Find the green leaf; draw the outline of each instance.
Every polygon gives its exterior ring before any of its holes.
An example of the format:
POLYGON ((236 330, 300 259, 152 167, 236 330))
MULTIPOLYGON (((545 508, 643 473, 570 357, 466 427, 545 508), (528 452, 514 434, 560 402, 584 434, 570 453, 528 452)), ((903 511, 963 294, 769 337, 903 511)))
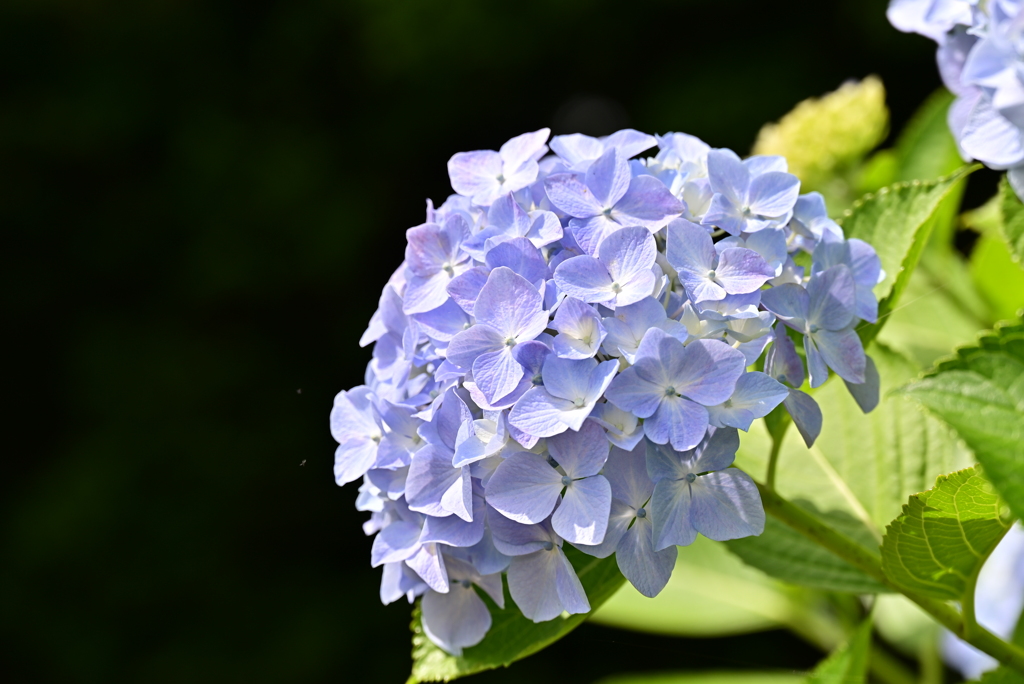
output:
POLYGON ((996 669, 983 674, 979 681, 980 684, 1024 684, 1024 676, 1009 667, 1001 666, 996 669))
MULTIPOLYGON (((915 377, 921 368, 897 353, 875 342, 867 350, 875 361, 881 380, 881 402, 872 413, 864 415, 841 382, 831 381, 812 393, 825 415, 822 432, 814 446, 807 449, 796 430, 786 432, 779 456, 776 487, 781 495, 818 515, 847 535, 869 548, 878 548, 885 524, 893 519, 911 494, 927 489, 939 474, 969 465, 971 458, 945 425, 908 401, 886 394, 915 377)), ((862 592, 880 591, 880 586, 852 566, 788 528, 769 520, 762 536, 727 543, 728 548, 752 566, 785 581, 823 589, 862 592)), ((748 433, 742 433, 737 465, 756 477, 765 473, 772 440, 762 422, 757 422, 748 433)))
POLYGON ((818 623, 808 603, 808 593, 785 585, 746 565, 728 552, 723 545, 700 536, 692 545, 680 548, 676 566, 666 588, 654 599, 644 597, 628 584, 595 613, 592 621, 610 626, 657 634, 692 637, 714 637, 732 635, 788 626, 799 633, 815 631, 826 638, 830 648, 840 637, 818 623))
POLYGON ((1015 261, 1019 263, 1024 259, 1024 204, 1018 199, 1004 176, 1000 185, 1002 228, 1004 236, 1009 246, 1015 261))
POLYGON ((874 338, 886 321, 886 315, 894 309, 926 245, 936 212, 943 200, 960 181, 981 166, 964 166, 952 174, 932 181, 905 181, 883 188, 858 200, 839 220, 848 238, 856 238, 866 241, 876 249, 886 276, 873 290, 879 299, 879 322, 862 328, 859 332, 866 343, 874 338))
POLYGON ((871 619, 866 619, 855 631, 848 643, 834 651, 830 656, 820 663, 807 679, 808 684, 864 684, 866 680, 871 639, 871 619))
POLYGON ((926 180, 952 174, 962 163, 955 141, 950 132, 947 120, 947 112, 955 97, 947 90, 943 88, 933 93, 917 111, 901 133, 895 148, 897 162, 896 181, 926 180))
POLYGON ((937 599, 962 600, 966 593, 973 590, 977 575, 988 556, 1009 529, 1010 523, 1001 512, 1002 504, 998 496, 975 467, 938 477, 935 487, 925 492, 911 496, 903 511, 888 527, 882 544, 882 565, 888 579, 904 589, 937 599))
MULTIPOLYGON (((761 570, 767 574, 789 583, 831 591, 858 593, 879 593, 892 591, 839 557, 773 518, 768 517, 763 535, 725 542, 729 549, 746 563, 761 570)), ((794 501, 819 516, 836 529, 845 532, 870 548, 878 543, 863 524, 844 513, 835 511, 829 514, 822 514, 806 501, 794 501)))
POLYGON ((958 349, 955 357, 943 361, 925 378, 906 387, 903 392, 921 404, 952 427, 973 451, 989 478, 1017 517, 1024 517, 1024 322, 1019 321, 998 325, 995 331, 984 334, 975 345, 958 349))
POLYGON ((600 680, 598 684, 801 684, 806 678, 798 674, 774 672, 740 671, 733 672, 727 671, 714 671, 697 673, 690 672, 645 674, 634 674, 616 675, 600 680))
POLYGON ((432 643, 424 634, 420 621, 419 606, 414 610, 412 627, 413 635, 413 665, 408 684, 420 682, 449 681, 475 673, 508 665, 540 650, 561 638, 577 627, 616 592, 625 581, 618 569, 614 556, 604 559, 590 557, 566 545, 565 550, 585 590, 592 609, 591 613, 559 617, 547 622, 535 623, 524 617, 511 600, 506 587, 505 598, 506 608, 502 610, 489 603, 493 623, 482 643, 464 650, 462 657, 451 656, 432 643))

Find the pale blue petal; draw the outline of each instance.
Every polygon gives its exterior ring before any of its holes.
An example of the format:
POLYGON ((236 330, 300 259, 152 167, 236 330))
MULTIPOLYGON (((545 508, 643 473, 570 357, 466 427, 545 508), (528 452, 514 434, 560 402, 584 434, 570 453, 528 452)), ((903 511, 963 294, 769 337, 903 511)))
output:
POLYGON ((821 330, 811 336, 825 363, 845 380, 854 383, 861 383, 865 382, 866 357, 859 337, 851 327, 840 331, 821 330))
POLYGON ((547 150, 546 142, 550 134, 550 128, 543 128, 536 131, 522 134, 512 138, 502 145, 499 151, 500 156, 506 167, 516 168, 530 160, 537 161, 547 150))
POLYGON ((849 325, 853 319, 856 300, 856 289, 851 270, 845 264, 839 264, 813 276, 808 283, 807 288, 809 299, 809 307, 807 320, 810 325, 829 330, 840 330, 849 325))
POLYGON ((698 532, 711 539, 721 541, 759 535, 764 531, 765 515, 757 487, 748 475, 734 468, 699 476, 692 486, 692 501, 690 509, 690 522, 698 532))
MULTIPOLYGON (((552 396, 542 387, 532 387, 516 403, 509 415, 509 422, 511 426, 533 437, 551 437, 568 429, 564 414, 574 408, 573 402, 552 396)), ((516 436, 516 440, 525 446, 524 441, 516 436)))
POLYGON ((708 427, 708 413, 705 407, 682 397, 672 396, 664 399, 655 413, 644 421, 645 435, 652 441, 658 444, 670 443, 678 451, 690 450, 697 445, 703 437, 708 427))
POLYGON ((674 546, 688 546, 696 539, 697 533, 690 521, 690 512, 691 496, 689 483, 685 480, 662 479, 656 483, 648 510, 653 526, 654 549, 658 551, 674 546))
POLYGON ((598 475, 573 481, 566 489, 561 503, 552 516, 552 525, 556 533, 569 542, 590 545, 596 545, 603 541, 607 528, 611 505, 611 489, 609 483, 603 476, 598 475))
MULTIPOLYGON (((683 348, 684 359, 681 366, 671 379, 677 392, 694 401, 706 405, 720 404, 730 397, 740 376, 743 372, 746 364, 743 354, 725 343, 717 340, 697 340, 683 348)), ((681 347, 681 342, 667 335, 667 341, 660 347, 671 346, 681 347)))
POLYGON ((546 459, 540 455, 521 452, 508 457, 496 470, 489 480, 486 492, 487 503, 493 508, 510 519, 523 524, 534 524, 543 521, 550 515, 558 500, 562 488, 561 475, 547 463, 546 459))
POLYGON ((592 374, 599 364, 593 359, 570 360, 551 355, 544 361, 543 372, 544 388, 553 396, 573 402, 587 399, 590 387, 592 374))
MULTIPOLYGON (((646 229, 639 227, 626 227, 611 233, 601 244, 599 250, 600 261, 606 268, 611 280, 623 286, 637 279, 638 276, 649 274, 657 256, 657 247, 652 234, 646 229)), ((627 305, 650 295, 649 291, 642 297, 638 297, 632 301, 620 303, 627 305)))
POLYGON ((766 374, 754 371, 743 374, 736 383, 736 389, 728 401, 715 407, 709 409, 712 423, 744 430, 748 430, 753 419, 764 417, 769 413, 788 396, 788 389, 766 374))
POLYGON ((494 269, 504 266, 526 279, 530 284, 536 284, 547 279, 550 275, 546 261, 530 240, 524 237, 515 237, 496 245, 486 253, 486 263, 489 268, 494 269))
POLYGON ((611 511, 609 517, 608 526, 603 540, 600 544, 592 545, 574 544, 580 551, 594 557, 605 558, 615 553, 620 542, 635 517, 635 512, 633 508, 619 500, 613 498, 611 502, 611 511))
POLYGON ((542 550, 526 555, 513 558, 508 570, 507 579, 511 597, 524 616, 535 622, 544 622, 559 616, 563 609, 556 583, 559 572, 561 550, 554 546, 549 550, 542 550))
POLYGON ((570 614, 578 614, 590 612, 590 605, 582 585, 571 564, 560 547, 556 547, 557 555, 556 576, 555 581, 558 597, 564 611, 570 614))
POLYGON ((606 268, 596 259, 587 255, 581 255, 567 260, 558 265, 554 272, 554 280, 559 289, 571 297, 590 303, 610 301, 615 298, 615 294, 612 290, 612 280, 606 268))
POLYGON ((878 406, 880 395, 880 376, 871 356, 864 356, 866 361, 864 374, 865 378, 865 383, 852 383, 844 379, 846 387, 864 413, 868 413, 878 406))
MULTIPOLYGON (((447 508, 441 503, 451 489, 457 502, 460 516, 467 520, 471 519, 472 490, 467 471, 464 478, 462 468, 453 468, 451 451, 442 447, 428 445, 416 453, 411 462, 405 490, 406 500, 411 510, 438 517, 450 515, 456 511, 447 508)), ((449 503, 454 501, 449 497, 449 503)))
POLYGON ((474 382, 487 399, 492 403, 512 392, 517 386, 523 377, 523 366, 517 362, 513 356, 511 347, 503 345, 499 350, 482 354, 475 359, 472 366, 474 382))
POLYGON ((666 186, 657 178, 647 175, 632 177, 626 193, 615 205, 612 216, 615 220, 624 225, 640 225, 651 231, 657 230, 673 217, 678 216, 686 210, 686 205, 675 198, 666 186))
POLYGON ((478 324, 454 336, 448 346, 446 354, 448 361, 463 368, 471 368, 478 357, 484 354, 502 351, 505 346, 505 340, 498 331, 487 325, 478 324))
POLYGON ((805 377, 802 361, 797 353, 793 342, 786 333, 784 327, 778 326, 774 332, 772 346, 769 350, 765 360, 765 371, 780 382, 785 383, 793 387, 798 387, 803 384, 805 377))
POLYGON ((547 443, 550 455, 563 469, 570 478, 588 477, 599 473, 607 460, 610 448, 603 429, 593 421, 587 421, 578 432, 564 433, 550 438, 547 443))
POLYGON ((646 444, 639 444, 629 451, 619 448, 611 449, 603 474, 609 480, 614 498, 625 503, 634 509, 642 507, 648 500, 653 492, 654 485, 648 473, 647 465, 646 444))
POLYGON ((493 194, 496 197, 500 190, 500 184, 498 178, 502 175, 503 167, 502 159, 498 152, 487 150, 456 153, 448 162, 448 171, 452 187, 458 194, 468 197, 489 200, 484 204, 489 204, 493 194))
POLYGON ((499 267, 492 271, 474 306, 474 315, 478 323, 489 325, 505 337, 525 340, 534 338, 544 330, 548 322, 547 315, 542 310, 542 299, 540 293, 524 278, 506 267, 499 267))
POLYGON ((543 524, 524 524, 513 521, 488 506, 486 516, 486 523, 491 532, 494 545, 497 551, 505 555, 514 557, 532 553, 543 548, 546 542, 551 541, 552 532, 543 524))
POLYGON ((489 271, 482 267, 475 267, 458 275, 447 284, 446 289, 449 296, 468 314, 472 314, 477 299, 489 275, 489 271))
POLYGON ((747 294, 760 289, 763 284, 775 276, 775 270, 768 265, 761 256, 752 250, 739 248, 730 248, 722 251, 719 257, 719 263, 715 270, 716 278, 729 294, 747 294))
POLYGON ((636 366, 632 366, 619 373, 612 381, 606 393, 607 399, 619 408, 642 418, 648 418, 656 412, 664 396, 664 391, 660 386, 642 377, 638 374, 636 366))
POLYGON ((648 477, 654 484, 666 479, 677 480, 685 478, 692 470, 690 460, 683 461, 683 455, 677 452, 667 445, 660 445, 646 440, 645 445, 645 464, 648 477))
POLYGON ((604 208, 611 208, 625 195, 630 183, 631 175, 627 158, 614 148, 608 149, 589 166, 585 175, 585 183, 596 201, 604 208))
POLYGON ((442 305, 427 312, 415 315, 414 318, 419 326, 428 337, 439 342, 449 342, 454 335, 465 330, 469 327, 470 320, 466 313, 455 301, 448 299, 446 294, 446 299, 442 305))
POLYGON ((740 443, 738 432, 732 428, 710 429, 708 435, 697 449, 698 454, 697 458, 690 466, 690 471, 695 473, 722 470, 730 466, 733 462, 740 443))
POLYGON ((598 158, 605 151, 605 144, 596 138, 578 133, 566 135, 561 135, 553 137, 550 143, 551 149, 570 166, 575 166, 580 163, 598 158))
POLYGON ((412 556, 419 548, 420 525, 411 522, 400 520, 391 523, 382 529, 374 539, 371 551, 371 566, 375 567, 387 563, 402 561, 412 556))
POLYGON ((372 466, 377 457, 378 449, 378 444, 371 440, 367 439, 363 441, 350 441, 337 447, 335 453, 334 472, 337 485, 343 485, 361 478, 372 466))
POLYGON ((723 194, 716 193, 712 198, 707 210, 701 220, 701 224, 715 226, 732 235, 740 235, 746 229, 746 221, 740 209, 723 194))
POLYGON ((659 551, 654 551, 653 525, 649 518, 637 518, 632 526, 625 534, 619 544, 616 554, 616 558, 619 569, 630 583, 643 595, 653 598, 665 587, 673 571, 677 557, 677 548, 673 544, 659 551))
POLYGON ((776 286, 761 292, 761 302, 766 308, 795 329, 804 332, 810 309, 810 297, 807 291, 799 285, 790 283, 776 286))
POLYGON ((815 336, 810 335, 806 335, 804 339, 804 346, 809 378, 809 383, 812 388, 816 388, 822 385, 828 378, 828 367, 823 357, 815 343, 815 336))
POLYGON ((473 502, 473 518, 470 523, 455 515, 443 517, 424 516, 424 522, 420 538, 421 544, 438 543, 456 547, 471 547, 480 542, 483 537, 485 522, 485 505, 482 497, 476 495, 473 502))
POLYGON ((420 546, 414 554, 404 562, 419 575, 428 586, 435 591, 445 593, 450 589, 443 557, 437 545, 432 543, 420 546))
POLYGON ((569 232, 582 251, 591 256, 597 255, 601 244, 608 235, 621 228, 621 224, 602 213, 595 216, 584 218, 574 218, 569 221, 569 232))
POLYGON ((761 216, 776 217, 782 216, 792 211, 799 194, 800 182, 796 176, 783 172, 773 171, 754 176, 749 185, 748 205, 753 212, 761 216))
POLYGON ((823 421, 821 410, 812 397, 798 390, 791 389, 787 398, 784 402, 785 406, 808 448, 812 446, 820 433, 823 421))
POLYGON ((476 593, 472 586, 466 587, 458 583, 454 583, 447 594, 430 590, 424 596, 421 603, 421 620, 424 631, 430 639, 448 653, 457 656, 462 654, 462 649, 480 643, 490 627, 492 620, 489 612, 483 601, 476 593))
POLYGON ((552 204, 570 217, 584 218, 600 215, 604 208, 587 186, 582 176, 570 173, 550 175, 544 181, 546 195, 552 204))
POLYGON ((708 176, 713 190, 735 205, 746 206, 747 202, 747 192, 751 181, 750 173, 734 152, 722 149, 712 149, 708 154, 707 160, 708 176))

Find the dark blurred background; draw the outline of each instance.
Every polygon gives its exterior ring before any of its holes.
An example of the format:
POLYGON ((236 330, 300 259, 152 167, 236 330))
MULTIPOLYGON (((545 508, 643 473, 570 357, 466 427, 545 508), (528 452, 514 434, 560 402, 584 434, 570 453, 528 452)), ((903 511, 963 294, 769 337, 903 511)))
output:
MULTIPOLYGON (((335 487, 327 419, 335 392, 360 383, 369 352, 356 344, 386 279, 402 258, 405 229, 423 221, 425 198, 443 201, 449 191, 445 162, 456 151, 497 147, 512 135, 550 125, 556 133, 606 134, 626 125, 654 133, 681 130, 745 153, 762 123, 779 118, 797 102, 874 72, 883 77, 896 131, 938 83, 931 42, 889 28, 883 0, 733 0, 587 0, 498 2, 402 0, 196 2, 187 0, 7 0, 0 10, 0 223, 3 227, 6 423, 0 540, 0 673, 17 682, 402 682, 409 671, 408 605, 381 606, 353 487, 335 487)), ((568 639, 506 671, 481 674, 473 682, 590 682, 609 673, 643 670, 811 666, 819 654, 782 632, 701 642, 650 637, 585 625, 568 639)))

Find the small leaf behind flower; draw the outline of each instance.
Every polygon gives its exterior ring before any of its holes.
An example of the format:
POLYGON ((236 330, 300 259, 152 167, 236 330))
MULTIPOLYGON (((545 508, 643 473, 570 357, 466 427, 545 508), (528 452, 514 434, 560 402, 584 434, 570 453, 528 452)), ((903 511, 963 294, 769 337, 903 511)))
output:
POLYGON ((572 563, 585 590, 592 609, 590 613, 559 617, 547 622, 535 623, 523 616, 510 597, 506 586, 505 609, 499 609, 492 603, 487 601, 493 620, 492 625, 483 641, 478 645, 465 649, 461 656, 452 656, 431 642, 423 632, 418 604, 414 611, 412 627, 413 633, 413 661, 411 675, 407 683, 449 681, 479 672, 508 665, 540 650, 563 637, 578 626, 615 593, 625 581, 618 569, 615 557, 600 559, 585 555, 566 544, 565 553, 572 563))
POLYGON ((974 580, 988 556, 1009 529, 1010 523, 1001 510, 1003 506, 998 496, 976 468, 970 468, 939 477, 934 488, 911 497, 902 514, 888 526, 882 547, 882 565, 887 577, 901 588, 938 599, 961 600, 967 591, 973 591, 974 580))
POLYGON ((807 679, 807 684, 863 684, 866 680, 871 639, 872 626, 870 618, 865 620, 856 629, 848 642, 838 648, 817 666, 807 679))
POLYGON ((883 188, 860 199, 838 221, 842 226, 847 238, 858 238, 872 245, 880 258, 886 277, 873 289, 879 300, 879 323, 862 327, 860 334, 865 344, 873 339, 884 324, 886 315, 894 309, 918 262, 930 235, 933 219, 942 201, 957 184, 980 166, 974 165, 962 167, 948 176, 930 181, 914 181, 902 182, 883 188))

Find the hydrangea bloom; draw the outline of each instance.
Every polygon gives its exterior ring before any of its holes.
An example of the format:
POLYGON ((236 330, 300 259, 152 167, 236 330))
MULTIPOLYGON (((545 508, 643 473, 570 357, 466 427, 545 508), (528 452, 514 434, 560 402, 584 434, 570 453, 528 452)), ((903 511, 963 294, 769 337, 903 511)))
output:
POLYGON ((331 415, 338 484, 363 479, 356 507, 371 514, 363 531, 375 536, 370 563, 383 568, 382 601, 421 598, 424 633, 453 655, 482 641, 492 621, 483 594, 504 610, 503 575, 516 608, 534 622, 591 609, 566 549, 604 558, 614 555, 622 574, 643 594, 654 597, 668 582, 678 551, 701 534, 718 541, 761 533, 765 517, 753 480, 732 466, 741 431, 782 404, 810 444, 821 430, 821 412, 802 384, 821 385, 834 369, 865 408, 877 392, 877 377, 854 329, 878 314, 871 288, 883 275, 872 247, 844 237, 817 194, 799 195, 799 182, 779 156, 740 158, 680 132, 656 137, 628 130, 600 139, 577 135, 547 140, 547 129, 509 140, 500 150, 459 153, 448 164, 454 194, 438 208, 429 203, 425 224, 409 229, 405 263, 390 278, 361 344, 375 344, 364 385, 338 394, 331 415), (650 157, 630 159, 656 145, 650 157))
POLYGON ((938 42, 937 58, 940 74, 946 86, 957 97, 948 114, 948 123, 964 158, 977 160, 996 170, 1008 170, 1008 180, 1019 197, 1024 197, 1024 39, 1024 0, 993 0, 989 2, 974 0, 892 0, 887 11, 890 22, 901 31, 919 33, 938 42))

